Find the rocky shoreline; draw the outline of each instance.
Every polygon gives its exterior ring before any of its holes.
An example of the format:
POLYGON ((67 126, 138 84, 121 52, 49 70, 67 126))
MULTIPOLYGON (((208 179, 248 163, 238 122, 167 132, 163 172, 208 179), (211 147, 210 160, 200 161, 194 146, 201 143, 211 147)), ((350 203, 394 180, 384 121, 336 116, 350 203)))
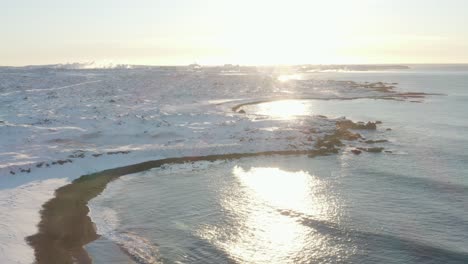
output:
MULTIPOLYGON (((338 97, 308 96, 287 96, 283 95, 276 97, 244 102, 231 107, 232 111, 239 114, 248 114, 243 107, 253 105, 270 102, 286 100, 347 100, 368 99, 405 101, 415 103, 419 103, 428 96, 437 95, 444 95, 442 94, 432 94, 420 92, 396 92, 395 89, 398 83, 374 82, 337 81, 332 80, 319 81, 327 85, 336 85, 349 92, 356 90, 364 92, 364 94, 360 96, 343 95, 338 97), (368 95, 369 93, 374 95, 368 95)), ((81 159, 89 156, 96 158, 107 155, 122 155, 129 154, 132 150, 121 150, 117 149, 104 152, 99 152, 80 149, 74 149, 69 155, 61 157, 55 160, 41 160, 31 164, 15 166, 11 167, 5 172, 14 175, 24 173, 30 173, 36 169, 72 163, 77 159, 81 159)), ((56 144, 62 144, 66 145, 71 142, 61 139, 57 139, 50 142, 56 144)), ((7 127, 11 125, 8 122, 0 121, 0 124, 7 127)), ((51 120, 45 118, 45 123, 51 123, 51 120)), ((114 104, 116 101, 110 98, 109 102, 114 104)), ((100 134, 98 133, 88 135, 91 137, 100 134)), ((145 119, 141 115, 136 117, 145 119)), ((303 85, 301 81, 299 84, 303 85)))
MULTIPOLYGON (((38 233, 27 238, 28 243, 34 248, 37 264, 48 263, 60 263, 64 264, 71 263, 91 263, 91 259, 84 250, 83 246, 99 238, 92 220, 88 215, 89 211, 87 203, 102 192, 106 187, 108 183, 124 175, 140 172, 168 164, 178 164, 190 162, 224 160, 276 155, 307 155, 311 157, 331 155, 337 153, 350 141, 355 141, 364 138, 356 130, 376 130, 379 121, 366 123, 340 119, 336 121, 336 128, 334 132, 315 139, 315 143, 312 148, 305 149, 226 154, 202 156, 194 156, 170 158, 149 161, 128 166, 108 170, 83 176, 75 180, 71 183, 56 190, 55 197, 44 204, 41 213, 41 220, 38 226, 38 233)), ((303 133, 309 135, 309 141, 313 135, 318 135, 317 128, 311 128, 303 133)), ((382 152, 372 150, 377 148, 359 148, 360 150, 370 152, 382 152)))

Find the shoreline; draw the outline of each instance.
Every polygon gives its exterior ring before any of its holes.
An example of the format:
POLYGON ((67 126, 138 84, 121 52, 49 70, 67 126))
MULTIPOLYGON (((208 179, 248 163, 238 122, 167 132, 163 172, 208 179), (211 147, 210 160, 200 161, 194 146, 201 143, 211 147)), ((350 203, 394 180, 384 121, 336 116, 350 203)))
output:
MULTIPOLYGON (((354 141, 362 138, 360 134, 349 130, 375 130, 380 121, 364 123, 360 122, 356 123, 350 120, 335 120, 335 128, 327 134, 323 135, 315 140, 315 144, 309 149, 279 150, 269 150, 256 152, 221 154, 215 154, 202 156, 187 156, 167 158, 152 160, 130 165, 119 167, 81 176, 70 183, 55 190, 53 198, 43 204, 40 214, 40 220, 37 233, 26 238, 27 243, 34 249, 35 263, 40 264, 58 263, 63 264, 71 263, 92 264, 92 259, 84 248, 85 245, 99 238, 96 228, 89 215, 88 202, 104 191, 108 183, 122 176, 149 170, 168 164, 180 164, 190 162, 205 161, 228 160, 260 156, 285 155, 307 155, 311 158, 318 156, 325 156, 339 153, 341 147, 345 145, 341 140, 354 141)), ((382 152, 383 148, 379 148, 377 152, 382 152)), ((375 151, 362 150, 368 152, 375 151)))
POLYGON ((259 156, 290 155, 309 155, 309 157, 322 156, 332 154, 325 150, 287 150, 283 151, 270 151, 254 153, 240 153, 200 156, 159 159, 107 170, 100 172, 82 176, 67 185, 61 187, 55 191, 55 196, 41 207, 41 220, 38 226, 38 233, 26 238, 29 245, 33 247, 36 259, 36 263, 41 264, 61 263, 62 264, 71 263, 88 264, 93 262, 83 246, 101 237, 96 232, 96 227, 88 215, 89 211, 87 203, 104 191, 108 183, 122 176, 140 172, 170 164, 180 164, 190 162, 225 160, 245 158, 259 156))
MULTIPOLYGON (((7 174, 12 170, 19 171, 16 176, 5 175, 14 178, 16 182, 11 183, 8 187, 12 186, 11 194, 19 188, 22 193, 21 199, 18 203, 19 197, 18 200, 7 192, 4 196, 6 198, 16 199, 11 201, 6 208, 11 208, 10 212, 6 214, 5 220, 6 226, 10 225, 8 234, 19 229, 23 228, 22 232, 18 232, 18 235, 14 238, 7 240, 6 245, 8 246, 16 243, 18 249, 12 250, 11 251, 7 249, 4 259, 7 260, 22 259, 21 263, 31 263, 33 260, 32 248, 26 244, 25 237, 35 233, 38 231, 38 223, 43 214, 47 210, 46 205, 52 200, 56 198, 58 190, 62 189, 66 186, 75 184, 75 180, 71 183, 71 180, 77 179, 84 175, 91 175, 100 174, 105 171, 109 171, 110 168, 119 167, 121 168, 126 167, 131 164, 142 164, 144 161, 152 158, 155 159, 170 157, 181 157, 193 154, 197 155, 202 154, 216 154, 225 152, 216 146, 208 145, 203 145, 202 151, 192 151, 185 149, 179 150, 175 147, 171 149, 172 145, 166 148, 165 145, 163 151, 156 150, 156 148, 142 151, 137 151, 133 152, 128 155, 114 155, 107 157, 105 154, 107 150, 97 152, 93 152, 86 149, 86 158, 82 159, 78 156, 75 161, 73 157, 69 159, 74 161, 74 162, 65 164, 65 166, 52 166, 46 168, 45 164, 41 167, 40 163, 31 163, 27 165, 14 165, 10 168, 6 168, 0 171, 1 172, 7 174), (27 182, 35 180, 31 186, 36 186, 35 190, 40 189, 44 194, 40 197, 30 197, 29 193, 32 193, 29 186, 23 187, 27 182), (17 210, 13 208, 28 203, 34 199, 35 203, 31 208, 27 206, 28 211, 22 214, 18 214, 17 210), (50 178, 60 178, 62 184, 56 183, 53 185, 46 183, 38 182, 41 181, 47 180, 50 178), (30 166, 34 168, 26 168, 24 172, 21 172, 21 167, 25 166, 30 166), (104 155, 99 159, 93 159, 99 155, 104 155), (34 214, 28 213, 33 210, 34 210, 34 214), (20 254, 25 251, 28 254, 20 254), (23 221, 17 221, 22 219, 26 219, 23 221), (67 171, 64 173, 64 168, 67 171)), ((230 108, 236 112, 241 110, 243 105, 247 105, 265 102, 281 100, 301 99, 320 100, 342 100, 359 99, 394 100, 411 102, 411 98, 422 97, 425 95, 445 95, 443 94, 433 94, 431 90, 426 90, 421 88, 421 91, 427 91, 428 93, 402 93, 396 99, 395 97, 399 93, 389 93, 370 97, 362 96, 358 98, 350 98, 355 95, 350 93, 347 97, 330 98, 310 97, 289 98, 291 97, 279 98, 264 98, 256 96, 256 103, 254 98, 242 99, 237 102, 231 100, 226 103, 210 103, 210 105, 215 105, 221 107, 228 112, 230 108), (236 104, 245 103, 239 106, 234 105, 236 104), (259 100, 266 99, 263 101, 259 100)), ((299 135, 295 141, 299 143, 304 143, 301 145, 295 144, 292 146, 285 145, 278 148, 276 147, 272 148, 268 147, 257 149, 257 151, 267 151, 280 149, 290 149, 296 145, 299 149, 307 148, 316 142, 317 139, 322 138, 324 131, 318 129, 319 134, 312 133, 313 141, 308 139, 310 134, 299 135)), ((255 151, 255 148, 251 147, 250 149, 242 146, 252 146, 249 140, 257 138, 254 138, 247 133, 240 133, 245 131, 235 131, 233 132, 239 132, 239 138, 234 138, 236 140, 225 140, 224 145, 231 142, 237 143, 237 139, 239 139, 240 144, 244 144, 241 146, 236 149, 231 150, 232 152, 239 153, 255 151), (247 135, 245 141, 243 135, 245 134, 247 135)), ((86 260, 83 256, 83 252, 86 253, 86 251, 80 251, 80 249, 75 247, 74 250, 76 256, 83 264, 86 260)), ((64 152, 63 157, 58 155, 49 157, 51 162, 63 160, 63 158, 68 159, 66 155, 71 153, 64 152)), ((270 134, 265 134, 261 139, 267 140, 276 135, 272 133, 270 134)), ((74 134, 64 131, 64 138, 73 138, 74 134)), ((56 232, 55 237, 51 236, 52 240, 58 241, 63 238, 56 232)), ((93 183, 97 180, 90 180, 87 186, 93 187, 93 183)), ((284 134, 284 141, 290 141, 288 134, 284 134)), ((341 84, 336 90, 345 91, 341 84)), ((195 138, 188 143, 192 144, 200 138, 195 138)), ((51 127, 54 123, 48 125, 44 125, 44 128, 51 127)), ((81 123, 79 127, 86 128, 86 124, 82 126, 81 123)), ((302 132, 301 128, 299 126, 297 131, 302 132)), ((164 138, 157 141, 157 143, 162 142, 164 138)), ((247 126, 248 124, 241 123, 242 126, 247 126)), ((50 216, 60 217, 60 214, 50 216)), ((77 136, 76 137, 80 136, 80 133, 76 132, 77 136)), ((5 123, 5 127, 11 124, 5 123)), ((60 98, 65 95, 59 94, 60 98)), ((228 125, 226 130, 231 129, 228 125)), ((87 214, 88 212, 85 211, 81 213, 87 214)), ((306 129, 307 132, 313 129, 306 129)), ((18 120, 17 124, 22 124, 18 120)), ((361 152, 356 151, 354 154, 361 152)), ((106 135, 107 131, 102 135, 106 135)), ((81 206, 78 202, 77 206, 81 206)), ((79 221, 87 221, 85 219, 79 221)), ((91 218, 87 220, 91 222, 91 218)), ((43 225, 42 221, 39 225, 43 225)), ((233 115, 236 116, 243 116, 241 115, 233 115)), ((114 149, 109 150, 114 152, 114 149)), ((103 190, 106 189, 104 185, 103 190)), ((59 129, 57 133, 61 131, 59 129)), ((164 133, 167 130, 163 130, 164 133)), ((58 165, 62 165, 59 162, 58 165)), ((29 237, 34 237, 34 235, 29 237)))
MULTIPOLYGON (((255 101, 247 102, 235 105, 236 106, 231 107, 231 111, 238 113, 242 110, 242 107, 247 106, 273 102, 279 101, 296 100, 312 100, 331 101, 335 100, 339 101, 356 100, 366 99, 383 100, 394 100, 417 99, 423 99, 427 96, 447 96, 447 94, 437 93, 407 92, 409 93, 399 93, 390 95, 374 96, 369 96, 347 97, 326 98, 318 97, 288 97, 274 98, 255 101)), ((410 102, 415 102, 413 101, 407 101, 410 102)))
MULTIPOLYGON (((447 94, 439 93, 411 92, 399 92, 395 91, 397 83, 392 83, 378 82, 374 83, 350 81, 331 81, 343 87, 340 88, 353 89, 360 89, 364 91, 381 93, 378 95, 351 96, 347 95, 334 97, 308 96, 290 96, 268 97, 253 99, 242 100, 238 104, 233 101, 228 101, 228 108, 231 112, 239 114, 244 114, 243 107, 253 105, 278 101, 293 100, 345 101, 366 99, 404 101, 414 103, 420 103, 428 96, 447 96, 447 94)), ((117 149, 106 152, 86 153, 79 148, 63 156, 56 157, 56 159, 42 160, 22 165, 16 165, 0 168, 0 173, 11 174, 9 175, 28 174, 37 169, 70 163, 73 163, 76 159, 83 158, 85 154, 90 154, 96 158, 106 155, 124 154, 128 154, 131 150, 122 151, 117 149)), ((59 138, 49 142, 65 144, 67 143, 66 139, 59 138)), ((83 84, 82 83, 74 84, 74 86, 83 84)), ((222 105, 227 103, 219 103, 218 105, 222 105)), ((93 83, 99 81, 93 81, 93 83)))
MULTIPOLYGON (((355 141, 362 138, 361 134, 352 132, 349 130, 375 130, 380 121, 364 123, 360 122, 356 123, 350 120, 335 120, 335 130, 316 139, 315 144, 309 149, 281 150, 275 150, 255 152, 176 157, 153 160, 106 170, 99 172, 81 176, 71 183, 57 189, 53 198, 44 204, 40 213, 41 218, 37 233, 26 238, 27 243, 34 249, 36 263, 41 264, 59 263, 64 264, 70 263, 89 264, 93 261, 84 249, 85 245, 99 238, 94 224, 88 215, 89 209, 87 205, 89 201, 99 195, 106 187, 108 183, 122 176, 140 172, 170 164, 180 164, 190 162, 205 161, 228 160, 260 156, 285 155, 307 155, 311 158, 318 156, 324 156, 338 153, 345 144, 341 141, 355 141)), ((383 148, 379 148, 380 151, 364 151, 371 152, 382 152, 383 148)))
MULTIPOLYGON (((55 190, 53 198, 44 203, 40 212, 40 221, 37 233, 26 238, 28 245, 33 247, 37 263, 72 263, 73 259, 79 263, 91 263, 91 259, 82 247, 99 237, 88 214, 87 202, 103 191, 108 183, 120 176, 142 171, 170 163, 181 163, 204 160, 235 159, 247 157, 266 155, 307 155, 311 156, 336 154, 343 145, 340 140, 355 140, 359 138, 348 131, 339 131, 335 120, 334 128, 311 139, 310 134, 316 134, 315 129, 306 128, 307 132, 296 130, 301 134, 295 136, 300 138, 304 148, 284 142, 285 146, 281 147, 279 151, 274 148, 265 148, 254 153, 252 148, 247 154, 243 149, 237 150, 237 154, 220 154, 211 152, 209 156, 183 156, 176 158, 167 158, 139 163, 107 170, 82 176, 70 183, 55 190)), ((428 93, 396 93, 388 91, 394 87, 381 86, 377 89, 386 89, 386 91, 377 91, 385 95, 377 96, 337 97, 336 98, 324 97, 270 98, 262 101, 246 102, 232 107, 230 111, 237 112, 242 106, 272 101, 297 99, 307 100, 349 100, 358 99, 403 100, 413 98, 423 99, 428 93)), ((241 137, 239 142, 244 142, 245 138, 241 137)), ((71 158, 81 158, 81 156, 75 155, 71 158)), ((290 136, 284 139, 289 141, 290 136)))

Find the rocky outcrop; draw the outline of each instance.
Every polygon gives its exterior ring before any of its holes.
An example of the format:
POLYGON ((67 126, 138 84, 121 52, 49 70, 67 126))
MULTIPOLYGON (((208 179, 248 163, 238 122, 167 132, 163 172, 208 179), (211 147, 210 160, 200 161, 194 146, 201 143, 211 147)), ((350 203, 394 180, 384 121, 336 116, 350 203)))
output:
POLYGON ((365 124, 355 123, 349 120, 341 120, 336 123, 337 128, 333 134, 329 134, 324 136, 323 138, 319 138, 316 142, 315 147, 323 152, 330 153, 338 153, 338 147, 344 146, 342 140, 353 141, 360 139, 363 137, 358 133, 351 132, 349 129, 355 129, 362 126, 367 127, 372 126, 365 124))
POLYGON ((338 128, 343 129, 347 129, 366 130, 376 130, 377 128, 377 124, 381 124, 381 121, 373 122, 366 122, 368 123, 360 122, 356 122, 356 123, 350 120, 341 120, 343 121, 338 121, 336 124, 338 128))

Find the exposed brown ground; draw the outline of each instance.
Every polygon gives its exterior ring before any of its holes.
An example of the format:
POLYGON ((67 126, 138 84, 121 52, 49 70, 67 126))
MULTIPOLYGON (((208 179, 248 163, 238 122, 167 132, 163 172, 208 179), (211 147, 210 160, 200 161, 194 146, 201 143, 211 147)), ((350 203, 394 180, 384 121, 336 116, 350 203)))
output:
POLYGON ((69 184, 56 190, 55 197, 44 204, 41 213, 41 220, 38 226, 38 233, 26 238, 29 244, 34 248, 36 260, 37 264, 66 264, 77 263, 86 264, 93 262, 84 249, 83 246, 95 240, 99 237, 96 232, 95 227, 88 214, 89 210, 87 203, 102 192, 108 183, 124 175, 140 172, 161 166, 165 164, 177 164, 189 162, 237 159, 256 156, 281 155, 302 155, 306 154, 310 156, 326 155, 331 154, 326 150, 298 150, 296 151, 274 151, 255 153, 229 154, 191 157, 172 158, 150 161, 128 166, 107 170, 97 173, 83 176, 69 184))

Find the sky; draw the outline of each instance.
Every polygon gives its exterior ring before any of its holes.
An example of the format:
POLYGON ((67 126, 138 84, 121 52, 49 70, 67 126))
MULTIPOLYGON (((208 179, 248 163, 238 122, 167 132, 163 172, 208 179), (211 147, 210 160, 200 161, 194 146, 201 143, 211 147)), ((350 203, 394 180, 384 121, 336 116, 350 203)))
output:
POLYGON ((94 61, 98 63, 162 65, 184 65, 192 63, 219 65, 227 63, 249 65, 310 64, 425 63, 468 63, 468 0, 269 0, 132 0, 73 0, 0 0, 0 64, 13 66, 94 61))

